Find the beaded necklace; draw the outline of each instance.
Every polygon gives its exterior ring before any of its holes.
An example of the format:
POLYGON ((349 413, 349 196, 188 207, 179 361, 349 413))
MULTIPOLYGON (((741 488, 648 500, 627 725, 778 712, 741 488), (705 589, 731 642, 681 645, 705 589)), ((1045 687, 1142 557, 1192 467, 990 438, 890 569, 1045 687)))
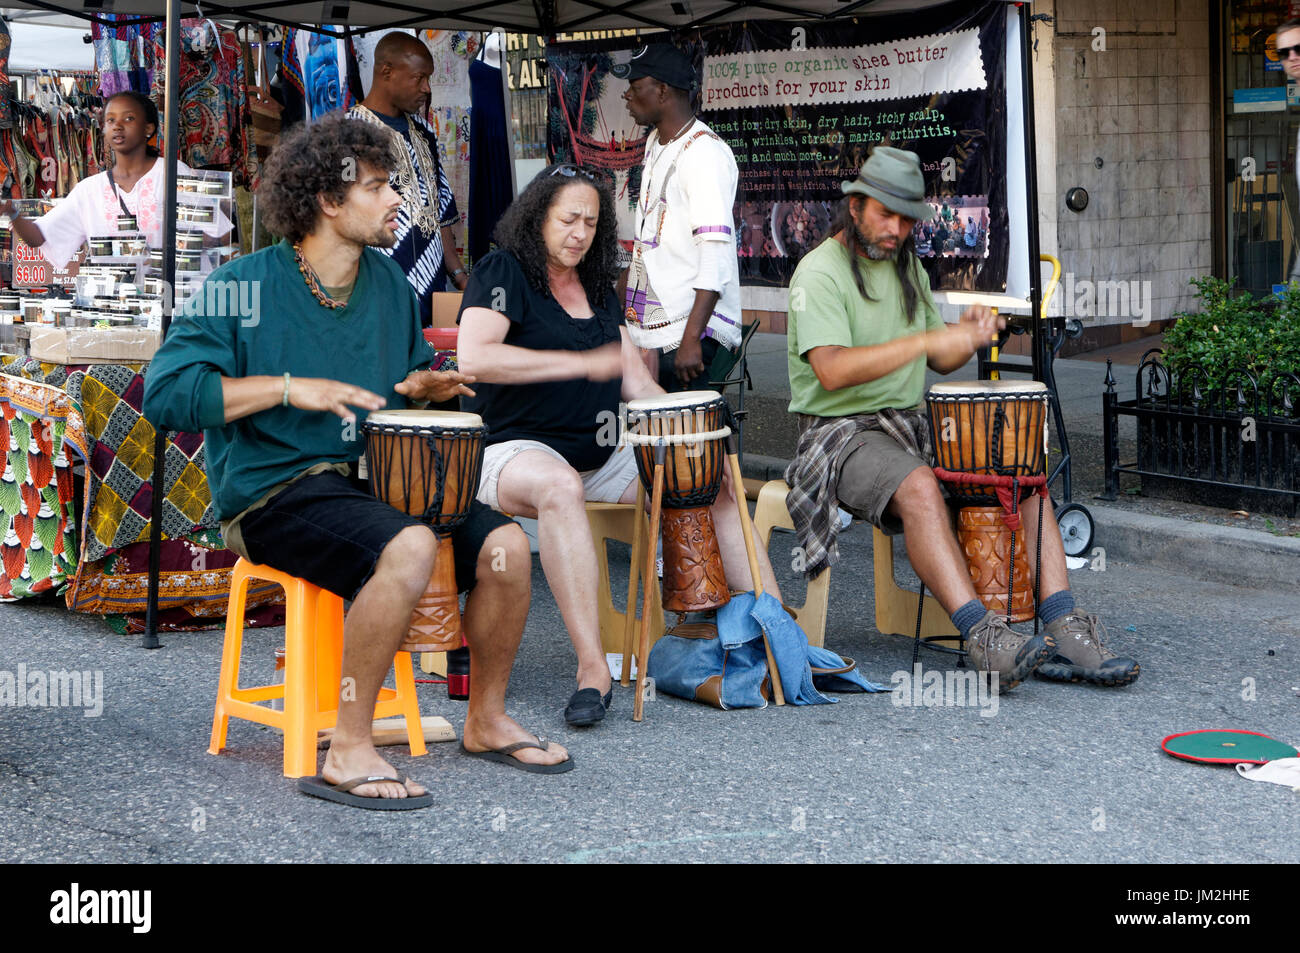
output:
POLYGON ((307 262, 299 244, 294 244, 293 248, 299 270, 313 295, 322 306, 335 310, 345 308, 348 303, 336 301, 327 296, 321 288, 319 280, 314 271, 307 262))

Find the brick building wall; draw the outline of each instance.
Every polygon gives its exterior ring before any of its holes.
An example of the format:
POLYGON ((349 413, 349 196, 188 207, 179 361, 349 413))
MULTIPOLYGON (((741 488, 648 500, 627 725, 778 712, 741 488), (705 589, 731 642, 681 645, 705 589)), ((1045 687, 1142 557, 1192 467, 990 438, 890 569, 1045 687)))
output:
MULTIPOLYGON (((1055 0, 1053 48, 1056 186, 1050 223, 1040 216, 1041 228, 1052 231, 1064 272, 1075 280, 1147 282, 1139 288, 1150 293, 1152 320, 1159 321, 1193 304, 1189 278, 1210 273, 1212 264, 1211 178, 1210 0, 1055 0), (1081 214, 1067 209, 1064 196, 1073 185, 1085 188, 1091 199, 1081 214), (1105 50, 1094 49, 1097 27, 1105 30, 1105 50)), ((1092 314, 1080 316, 1093 328, 1132 324, 1135 315, 1092 314)), ((1092 333, 1098 344, 1118 339, 1114 334, 1092 333)), ((1124 331, 1124 340, 1142 332, 1124 331)), ((1064 307, 1063 295, 1052 310, 1064 307)))

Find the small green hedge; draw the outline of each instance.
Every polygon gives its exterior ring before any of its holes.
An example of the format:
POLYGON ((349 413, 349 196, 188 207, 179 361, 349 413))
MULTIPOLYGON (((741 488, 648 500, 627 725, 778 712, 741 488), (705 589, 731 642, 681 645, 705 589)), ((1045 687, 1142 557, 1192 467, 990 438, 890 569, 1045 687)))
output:
POLYGON ((1211 389, 1224 386, 1231 371, 1249 370, 1259 383, 1261 395, 1270 391, 1279 395, 1278 378, 1287 373, 1300 374, 1300 282, 1290 283, 1281 297, 1257 298, 1246 292, 1233 295, 1231 283, 1212 277, 1193 279, 1200 305, 1198 313, 1176 313, 1177 322, 1164 333, 1165 363, 1177 378, 1184 378, 1195 368, 1206 374, 1211 389))

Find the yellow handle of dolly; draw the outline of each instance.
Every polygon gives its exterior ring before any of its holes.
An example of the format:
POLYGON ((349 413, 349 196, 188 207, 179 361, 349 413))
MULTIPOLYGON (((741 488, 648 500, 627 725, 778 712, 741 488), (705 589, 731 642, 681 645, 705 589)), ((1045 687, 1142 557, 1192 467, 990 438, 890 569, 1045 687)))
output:
POLYGON ((1046 286, 1041 303, 1040 320, 1046 316, 1051 299, 1058 285, 1062 270, 1059 260, 1048 254, 1040 254, 1040 262, 1049 262, 1052 266, 1052 271, 1046 286))
MULTIPOLYGON (((1041 303, 1039 316, 1040 320, 1046 317, 1052 296, 1058 286, 1062 270, 1059 260, 1048 254, 1040 254, 1040 262, 1047 262, 1051 264, 1052 268, 1051 274, 1047 282, 1041 303)), ((996 343, 991 346, 990 357, 991 361, 996 363, 999 358, 1000 349, 996 343)), ((994 369, 990 374, 990 380, 1000 380, 1000 373, 994 369)), ((992 312, 997 313, 995 308, 992 312)))

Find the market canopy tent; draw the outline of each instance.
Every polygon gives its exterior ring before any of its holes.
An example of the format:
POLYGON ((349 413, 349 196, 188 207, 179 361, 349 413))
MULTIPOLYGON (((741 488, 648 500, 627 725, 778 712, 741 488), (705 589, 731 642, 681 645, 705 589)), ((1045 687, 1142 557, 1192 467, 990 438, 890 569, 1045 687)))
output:
MULTIPOLYGON (((97 20, 102 13, 118 17, 105 24, 122 25, 122 15, 137 15, 156 20, 166 17, 166 88, 179 87, 180 17, 213 16, 294 26, 331 25, 350 35, 381 28, 422 27, 507 30, 553 37, 557 33, 619 29, 654 29, 683 30, 720 23, 759 19, 818 20, 885 15, 944 6, 944 0, 754 0, 623 0, 614 3, 591 0, 483 0, 466 4, 450 0, 414 3, 386 0, 382 2, 262 0, 196 3, 189 0, 82 0, 76 3, 27 0, 12 7, 97 20)), ((1008 200, 1013 255, 1007 277, 1006 306, 1028 306, 1031 314, 1039 315, 1041 297, 1038 258, 1035 146, 1032 119, 1032 84, 1028 53, 1029 3, 1022 3, 1018 15, 1007 16, 1007 87, 1008 109, 1008 200)), ((176 150, 168 149, 165 186, 163 279, 172 285, 175 275, 176 189, 176 150)), ((151 583, 144 647, 156 647, 157 583, 159 571, 162 493, 153 493, 150 563, 151 583)), ((1051 356, 1045 350, 1044 335, 1034 334, 1033 377, 1049 373, 1051 356)), ((177 142, 179 130, 174 98, 165 103, 164 142, 177 142)), ((164 433, 156 433, 154 485, 163 485, 164 433)), ((981 6, 987 0, 948 0, 953 8, 981 6)), ((163 314, 163 335, 170 324, 170 314, 163 314)))
MULTIPOLYGON (((352 0, 319 0, 305 3, 294 0, 229 0, 209 3, 180 2, 179 9, 183 16, 216 16, 290 25, 321 24, 343 27, 348 34, 393 27, 425 27, 505 30, 549 36, 564 32, 639 28, 679 30, 723 22, 763 19, 807 20, 879 15, 918 10, 953 2, 949 0, 753 0, 628 0, 601 2, 594 0, 480 0, 464 4, 451 0, 356 2, 352 0)), ((169 0, 85 0, 71 3, 28 0, 11 6, 89 16, 135 14, 161 18, 168 12, 169 0)))
POLYGON ((94 48, 82 39, 90 36, 90 24, 83 19, 64 15, 52 15, 34 11, 21 12, 11 11, 6 17, 11 37, 11 50, 8 68, 10 73, 36 72, 41 70, 84 71, 94 70, 94 48))

